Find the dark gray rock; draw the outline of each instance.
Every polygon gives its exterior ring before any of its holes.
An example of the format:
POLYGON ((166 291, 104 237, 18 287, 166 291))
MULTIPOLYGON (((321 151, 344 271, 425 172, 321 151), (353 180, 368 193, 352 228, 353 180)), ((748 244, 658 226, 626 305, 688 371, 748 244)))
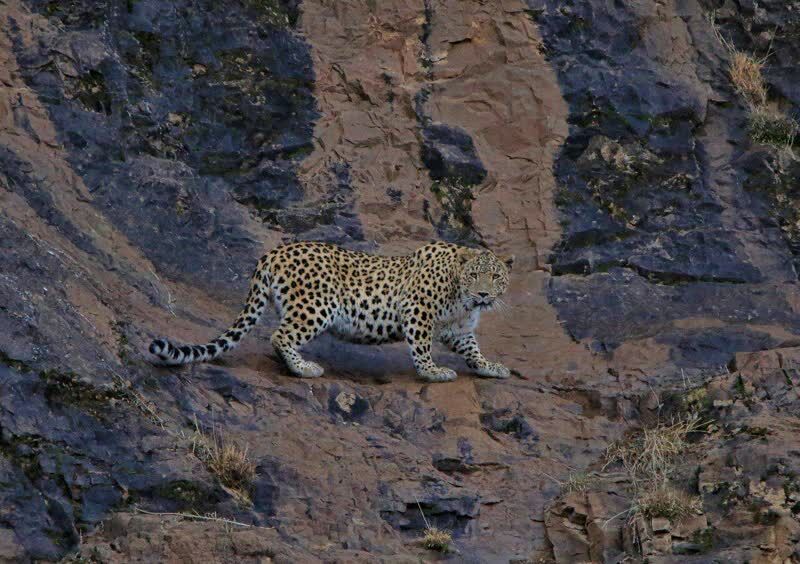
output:
POLYGON ((429 171, 430 176, 433 180, 461 184, 468 186, 479 184, 485 179, 487 171, 477 155, 472 139, 463 129, 439 123, 427 123, 422 130, 422 159, 429 171))
MULTIPOLYGON (((670 331, 670 320, 701 315, 745 324, 756 318, 798 332, 800 320, 785 304, 780 284, 796 282, 792 199, 782 207, 769 200, 769 192, 787 192, 789 164, 761 167, 764 156, 746 156, 750 145, 745 128, 745 108, 740 104, 718 104, 723 95, 733 102, 738 99, 725 73, 727 53, 709 28, 706 18, 716 3, 683 4, 674 25, 685 26, 699 55, 685 63, 694 69, 690 74, 664 62, 660 54, 671 49, 654 34, 643 41, 647 7, 616 3, 529 1, 532 16, 541 27, 549 60, 555 68, 570 111, 570 132, 554 167, 559 188, 556 197, 564 232, 551 257, 553 275, 549 296, 573 337, 595 339, 594 350, 605 355, 627 339, 660 335, 677 364, 703 366, 728 361, 736 350, 768 347, 774 340, 739 326, 681 336, 670 331), (580 315, 572 303, 580 298, 580 315)), ((746 50, 756 50, 759 33, 780 21, 778 69, 787 69, 800 61, 796 48, 790 45, 784 28, 791 19, 788 8, 775 2, 761 7, 746 18, 728 3, 720 12, 722 32, 746 50), (754 22, 752 29, 742 29, 743 21, 754 22)))
POLYGON ((553 278, 549 293, 573 337, 577 339, 593 339, 603 343, 597 351, 609 352, 626 340, 656 337, 673 347, 673 358, 685 367, 696 361, 696 367, 718 368, 731 360, 734 353, 740 350, 757 350, 776 344, 774 339, 761 336, 742 326, 747 323, 764 324, 777 323, 796 333, 800 331, 800 321, 774 288, 739 284, 704 282, 687 282, 672 284, 655 284, 629 269, 611 268, 608 272, 587 277, 572 277, 562 276, 553 278), (701 331, 674 330, 673 321, 690 317, 722 319, 733 326, 711 328, 701 331), (700 346, 707 356, 682 350, 698 339, 705 344, 700 346), (585 305, 590 299, 593 307, 588 311, 585 305))
POLYGON ((425 489, 419 492, 398 494, 387 496, 394 500, 381 511, 381 517, 395 528, 417 537, 429 526, 451 532, 455 538, 470 534, 474 520, 480 512, 480 498, 476 493, 459 488, 453 488, 444 482, 430 479, 425 485, 425 489))
POLYGON ((494 432, 507 434, 512 436, 522 443, 529 444, 535 444, 539 439, 538 434, 525 416, 519 413, 513 413, 511 409, 507 408, 484 413, 480 417, 481 422, 484 427, 494 432))
POLYGON ((242 226, 242 216, 253 214, 278 226, 276 211, 304 197, 295 175, 296 161, 311 150, 311 136, 317 112, 312 94, 314 76, 307 45, 286 24, 297 8, 289 6, 289 14, 255 2, 238 3, 233 6, 204 1, 110 1, 99 6, 92 2, 57 3, 35 0, 30 4, 65 27, 69 34, 55 33, 17 54, 25 77, 46 104, 73 165, 93 193, 93 202, 129 239, 139 245, 160 270, 174 278, 200 283, 213 293, 241 292, 248 276, 234 273, 248 272, 260 252, 257 242, 242 226))
POLYGON ((110 510, 126 507, 135 502, 152 510, 209 510, 226 496, 208 477, 197 460, 194 464, 174 451, 171 439, 163 433, 127 399, 127 392, 120 389, 103 389, 81 382, 70 374, 21 372, 0 364, 0 455, 4 486, 0 490, 0 524, 12 528, 32 558, 55 559, 78 544, 78 530, 87 530, 106 517, 110 510))

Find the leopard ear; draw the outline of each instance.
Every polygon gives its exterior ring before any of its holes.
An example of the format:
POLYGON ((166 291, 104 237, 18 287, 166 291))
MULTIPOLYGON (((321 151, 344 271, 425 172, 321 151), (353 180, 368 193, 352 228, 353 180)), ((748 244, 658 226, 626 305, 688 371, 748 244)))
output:
POLYGON ((500 259, 506 266, 509 271, 511 271, 514 263, 515 261, 515 256, 513 255, 507 255, 509 256, 504 256, 500 257, 500 259))
POLYGON ((463 248, 459 249, 457 257, 460 265, 462 266, 477 256, 477 252, 473 249, 469 248, 463 248))

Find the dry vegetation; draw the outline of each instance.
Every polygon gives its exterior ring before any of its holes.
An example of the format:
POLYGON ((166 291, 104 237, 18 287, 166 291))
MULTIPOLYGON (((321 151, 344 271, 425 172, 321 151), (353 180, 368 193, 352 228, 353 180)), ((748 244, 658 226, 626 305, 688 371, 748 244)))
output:
POLYGON ((748 130, 751 137, 755 142, 787 148, 791 148, 800 132, 800 125, 796 120, 777 111, 768 109, 764 107, 759 107, 751 111, 748 121, 748 130))
POLYGON ((163 512, 151 512, 138 507, 134 507, 134 512, 161 517, 174 517, 187 520, 213 522, 222 524, 227 528, 234 526, 248 528, 271 529, 273 527, 264 527, 256 526, 234 520, 221 517, 214 513, 201 514, 197 513, 163 512))
POLYGON ((433 527, 427 519, 418 500, 417 503, 420 513, 425 524, 425 531, 423 537, 420 539, 423 546, 428 549, 444 553, 450 552, 452 540, 452 534, 447 531, 433 527))
POLYGON ((427 527, 424 535, 422 538, 422 543, 425 548, 445 553, 449 552, 452 539, 451 533, 434 527, 427 527))
POLYGON ((660 517, 675 523, 693 515, 701 514, 703 510, 702 500, 674 482, 683 460, 696 448, 691 439, 701 433, 712 432, 715 427, 713 420, 705 417, 709 406, 708 392, 705 386, 689 388, 684 380, 684 389, 678 393, 670 393, 666 403, 656 396, 658 410, 656 422, 637 429, 607 447, 604 466, 598 471, 588 472, 572 472, 566 480, 562 481, 543 472, 544 476, 559 484, 562 494, 591 491, 607 480, 618 481, 620 472, 630 484, 631 503, 628 508, 608 519, 604 526, 619 518, 627 516, 628 526, 632 525, 639 516, 648 519, 660 517), (663 407, 672 414, 666 422, 661 413, 663 407))
POLYGON ((686 440, 689 434, 703 429, 704 423, 697 417, 692 417, 669 424, 663 424, 641 430, 627 440, 612 444, 607 451, 608 465, 619 461, 635 486, 648 484, 659 485, 667 482, 674 468, 676 457, 685 451, 688 446, 686 440))
POLYGON ((689 516, 699 513, 702 509, 702 503, 699 497, 688 495, 669 486, 663 486, 643 493, 637 497, 634 510, 649 518, 658 517, 666 518, 673 522, 677 522, 689 516))
POLYGON ((761 58, 739 50, 728 40, 724 37, 717 27, 712 16, 711 25, 717 38, 730 54, 731 60, 728 72, 731 81, 735 89, 745 101, 749 109, 748 124, 748 131, 751 138, 755 142, 788 149, 792 147, 800 131, 800 125, 796 120, 771 106, 768 100, 768 90, 763 77, 763 68, 771 53, 761 58))
POLYGON ((676 468, 676 463, 681 455, 685 454, 689 447, 687 438, 691 433, 702 432, 706 425, 698 416, 694 415, 670 423, 642 429, 627 439, 613 444, 607 449, 607 462, 605 468, 616 463, 621 464, 632 483, 634 490, 634 501, 628 512, 631 517, 638 513, 650 518, 655 517, 663 517, 675 522, 698 512, 702 509, 701 499, 686 494, 670 486, 670 479, 676 468))
POLYGON ((562 492, 584 492, 589 490, 597 484, 598 480, 596 476, 581 472, 579 472, 570 474, 566 481, 560 483, 562 492))
POLYGON ((764 59, 757 59, 746 53, 733 50, 729 71, 729 75, 735 89, 745 100, 751 108, 758 108, 763 106, 767 101, 767 89, 763 79, 762 71, 765 61, 764 59))
POLYGON ((193 453, 205 463, 207 467, 233 495, 243 502, 250 503, 250 492, 255 475, 255 463, 249 458, 249 448, 224 439, 219 433, 216 427, 212 427, 210 436, 202 431, 195 420, 195 434, 193 438, 193 453))

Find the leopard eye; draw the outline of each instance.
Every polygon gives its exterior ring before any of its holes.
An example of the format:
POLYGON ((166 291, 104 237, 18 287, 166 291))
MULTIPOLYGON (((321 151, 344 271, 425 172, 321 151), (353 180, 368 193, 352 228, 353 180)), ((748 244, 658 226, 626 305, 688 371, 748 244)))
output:
POLYGON ((493 278, 493 280, 498 280, 502 277, 500 273, 494 273, 493 278))

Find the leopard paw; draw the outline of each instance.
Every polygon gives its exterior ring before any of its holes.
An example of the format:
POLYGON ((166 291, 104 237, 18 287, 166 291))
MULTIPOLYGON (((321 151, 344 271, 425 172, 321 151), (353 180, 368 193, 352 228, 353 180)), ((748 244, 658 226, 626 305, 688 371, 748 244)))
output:
POLYGON ((458 374, 452 369, 444 367, 436 367, 419 375, 422 379, 431 382, 446 382, 455 380, 458 374))
POLYGON ((503 365, 499 363, 488 362, 476 370, 477 374, 483 377, 489 378, 506 379, 510 377, 511 373, 509 369, 503 365))
POLYGON ((297 376, 303 378, 316 378, 321 376, 324 372, 323 367, 316 363, 309 361, 303 361, 303 363, 291 368, 293 373, 297 376))

